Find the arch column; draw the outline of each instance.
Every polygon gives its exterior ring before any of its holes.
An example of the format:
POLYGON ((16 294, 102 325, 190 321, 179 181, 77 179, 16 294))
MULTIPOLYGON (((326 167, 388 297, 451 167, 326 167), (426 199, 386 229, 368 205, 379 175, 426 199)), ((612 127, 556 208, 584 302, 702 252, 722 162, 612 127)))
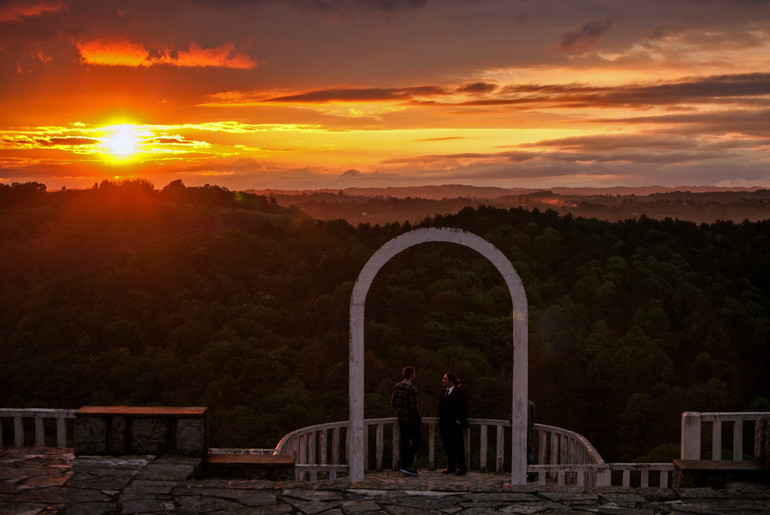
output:
POLYGON ((351 295, 349 349, 349 402, 348 463, 351 483, 361 481, 364 475, 364 356, 365 301, 370 287, 377 273, 389 260, 402 251, 417 244, 432 242, 447 242, 463 245, 476 251, 489 260, 503 276, 511 296, 513 311, 512 458, 511 485, 526 485, 526 443, 528 384, 528 308, 526 294, 518 274, 508 259, 493 245, 477 235, 455 228, 421 228, 403 234, 387 242, 367 261, 359 275, 351 295))

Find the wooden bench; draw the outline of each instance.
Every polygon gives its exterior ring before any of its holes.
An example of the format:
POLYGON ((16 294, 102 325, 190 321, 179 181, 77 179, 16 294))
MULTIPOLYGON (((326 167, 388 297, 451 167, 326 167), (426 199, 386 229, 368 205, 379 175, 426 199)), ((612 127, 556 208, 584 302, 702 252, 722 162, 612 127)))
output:
POLYGON ((675 488, 710 487, 722 488, 729 482, 749 482, 770 483, 770 471, 761 467, 753 461, 722 461, 700 460, 689 460, 675 459, 673 463, 675 468, 675 488))
POLYGON ((171 454, 204 458, 207 451, 208 438, 205 415, 207 407, 144 407, 122 406, 86 406, 76 411, 74 433, 76 455, 122 455, 141 454, 162 455, 171 454))
POLYGON ((295 480, 295 457, 291 455, 249 454, 208 454, 205 458, 202 465, 202 475, 207 478, 238 479, 259 479, 275 481, 285 480, 295 480))

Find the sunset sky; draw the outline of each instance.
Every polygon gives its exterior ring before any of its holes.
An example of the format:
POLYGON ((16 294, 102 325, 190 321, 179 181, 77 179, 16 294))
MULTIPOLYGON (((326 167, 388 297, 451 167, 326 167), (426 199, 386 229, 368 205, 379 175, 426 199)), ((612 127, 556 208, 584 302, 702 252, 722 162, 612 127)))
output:
POLYGON ((513 187, 680 185, 770 186, 770 2, 763 0, 281 0, 93 0, 0 1, 0 183, 39 181, 52 189, 88 187, 105 179, 145 178, 160 188, 178 178, 189 186, 215 184, 233 189, 264 188, 299 189, 454 184, 513 187))

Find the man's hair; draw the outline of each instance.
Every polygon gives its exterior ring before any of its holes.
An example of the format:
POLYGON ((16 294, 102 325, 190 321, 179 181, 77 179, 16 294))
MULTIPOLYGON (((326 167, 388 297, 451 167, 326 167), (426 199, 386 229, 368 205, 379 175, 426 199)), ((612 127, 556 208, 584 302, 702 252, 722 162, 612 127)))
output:
POLYGON ((411 366, 405 366, 402 372, 404 379, 409 379, 413 376, 415 372, 415 368, 411 366))

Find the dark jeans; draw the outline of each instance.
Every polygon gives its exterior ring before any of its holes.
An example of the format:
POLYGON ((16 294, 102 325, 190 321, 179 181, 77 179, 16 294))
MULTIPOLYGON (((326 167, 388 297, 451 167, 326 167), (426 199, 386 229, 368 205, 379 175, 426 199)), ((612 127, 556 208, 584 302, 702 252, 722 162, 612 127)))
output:
POLYGON ((400 435, 400 468, 408 468, 413 466, 414 460, 421 445, 421 440, 420 423, 399 422, 398 423, 400 435))
POLYGON ((459 424, 452 422, 445 424, 440 424, 439 427, 444 448, 447 455, 447 468, 454 471, 456 466, 457 470, 466 471, 467 469, 464 445, 463 430, 459 424))

